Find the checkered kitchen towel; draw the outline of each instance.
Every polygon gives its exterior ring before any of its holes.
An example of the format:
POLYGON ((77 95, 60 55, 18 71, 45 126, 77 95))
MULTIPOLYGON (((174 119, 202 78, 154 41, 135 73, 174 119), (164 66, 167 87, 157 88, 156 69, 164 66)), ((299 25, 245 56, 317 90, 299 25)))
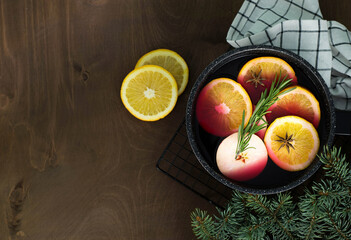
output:
POLYGON ((324 79, 333 97, 335 106, 338 109, 351 111, 351 33, 341 24, 335 21, 327 21, 322 19, 322 15, 320 10, 318 0, 245 0, 229 29, 227 36, 227 40, 234 48, 252 45, 271 45, 283 48, 291 51, 306 59, 310 64, 314 66, 324 79))

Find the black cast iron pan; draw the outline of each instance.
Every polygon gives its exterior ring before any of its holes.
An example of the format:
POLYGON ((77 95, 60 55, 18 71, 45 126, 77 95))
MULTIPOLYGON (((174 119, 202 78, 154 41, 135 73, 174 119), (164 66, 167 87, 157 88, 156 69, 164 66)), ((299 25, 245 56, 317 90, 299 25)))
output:
POLYGON ((282 170, 278 167, 269 159, 266 167, 262 173, 256 178, 246 182, 238 182, 228 179, 221 174, 216 165, 215 156, 217 148, 222 139, 204 131, 198 123, 195 113, 196 100, 200 91, 207 83, 216 78, 225 77, 235 80, 242 66, 248 61, 253 58, 263 56, 275 56, 283 59, 291 65, 295 71, 299 85, 309 89, 316 97, 320 104, 321 112, 321 120, 317 130, 320 138, 321 147, 319 151, 321 151, 323 145, 331 145, 334 139, 336 124, 336 117, 332 98, 327 87, 319 73, 306 61, 297 55, 289 51, 277 47, 261 46, 251 46, 249 47, 237 48, 226 53, 216 59, 208 66, 204 70, 200 75, 193 86, 188 100, 186 112, 186 125, 189 142, 197 159, 210 175, 226 186, 243 192, 257 194, 272 194, 285 191, 293 188, 301 184, 313 175, 321 165, 317 157, 309 167, 304 170, 297 172, 289 172, 282 170))

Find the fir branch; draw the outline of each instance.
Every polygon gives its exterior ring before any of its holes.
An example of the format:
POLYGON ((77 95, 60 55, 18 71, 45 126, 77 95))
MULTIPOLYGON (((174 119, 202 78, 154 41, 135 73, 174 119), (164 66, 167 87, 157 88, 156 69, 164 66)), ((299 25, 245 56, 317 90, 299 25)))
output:
MULTIPOLYGON (((231 221, 235 218, 240 218, 242 214, 240 212, 242 211, 237 209, 232 206, 231 206, 226 209, 222 211, 221 210, 217 208, 218 211, 221 217, 215 216, 216 221, 215 228, 217 233, 215 237, 217 239, 225 240, 230 238, 228 233, 229 233, 235 230, 235 228, 239 227, 237 219, 235 220, 237 221, 231 221)), ((241 219, 244 220, 244 218, 241 219)))
POLYGON ((274 235, 275 235, 281 239, 294 239, 293 234, 292 236, 291 229, 287 226, 291 226, 290 221, 292 220, 290 216, 288 217, 285 215, 289 215, 294 207, 291 201, 291 196, 284 194, 278 194, 278 199, 274 199, 270 200, 266 196, 258 195, 248 195, 248 204, 257 214, 266 215, 268 216, 267 223, 273 222, 275 224, 270 224, 270 228, 268 230, 274 235), (284 212, 284 217, 279 213, 284 212), (287 211, 280 211, 284 209, 287 211))
POLYGON ((319 182, 315 182, 311 187, 317 196, 321 198, 321 200, 326 199, 337 200, 341 200, 346 197, 348 197, 348 189, 339 184, 339 180, 334 178, 330 178, 332 179, 323 179, 319 182))
POLYGON ((345 156, 341 154, 340 149, 324 147, 321 155, 317 156, 324 163, 325 175, 325 179, 313 183, 310 187, 305 189, 305 194, 301 196, 297 199, 297 203, 294 202, 290 191, 283 194, 279 194, 268 196, 244 194, 237 191, 233 191, 232 198, 225 209, 223 211, 219 210, 219 217, 211 218, 206 212, 196 209, 191 216, 193 230, 198 239, 216 240, 231 239, 351 239, 351 197, 349 193, 351 188, 350 175, 350 166, 346 161, 345 156))
POLYGON ((329 235, 324 237, 328 239, 341 239, 350 240, 351 238, 351 227, 349 219, 344 219, 342 216, 340 211, 332 211, 329 209, 325 209, 325 211, 327 215, 326 222, 329 223, 331 231, 332 230, 329 235))
POLYGON ((297 235, 302 239, 313 239, 320 238, 326 231, 326 224, 324 224, 323 219, 324 217, 320 216, 320 210, 318 202, 318 195, 308 189, 305 189, 305 195, 300 197, 300 201, 298 204, 298 209, 300 212, 300 220, 298 224, 299 232, 298 230, 297 235))
POLYGON ((252 214, 248 214, 246 225, 245 223, 238 229, 237 234, 234 239, 258 239, 256 240, 265 239, 269 239, 268 234, 267 236, 268 227, 271 223, 272 219, 267 218, 263 218, 254 214, 250 213, 252 214))
POLYGON ((251 209, 259 214, 264 214, 273 215, 273 214, 269 207, 270 203, 270 200, 266 197, 262 195, 258 195, 248 194, 247 201, 247 206, 251 208, 251 209))
POLYGON ((216 226, 218 234, 217 233, 215 237, 218 239, 226 239, 227 236, 231 236, 228 233, 236 232, 236 229, 240 228, 245 221, 246 223, 246 219, 248 212, 246 206, 245 207, 246 200, 243 193, 238 192, 234 191, 230 202, 225 210, 221 210, 217 207, 220 217, 215 216, 215 218, 218 222, 218 225, 216 226))
MULTIPOLYGON (((276 224, 276 226, 280 226, 275 230, 281 233, 282 237, 282 238, 291 239, 293 238, 297 231, 297 227, 296 227, 298 219, 298 215, 296 211, 297 206, 296 205, 293 201, 293 200, 292 196, 288 193, 279 193, 272 201, 272 209, 274 209, 273 213, 274 219, 278 224, 276 224)), ((270 231, 273 235, 277 235, 274 231, 270 231)))
POLYGON ((324 165, 323 167, 326 171, 326 176, 339 179, 339 180, 343 186, 347 188, 350 196, 351 196, 351 169, 348 162, 346 162, 346 156, 341 154, 341 149, 336 149, 338 148, 334 147, 331 149, 326 146, 325 145, 322 154, 318 156, 320 160, 324 165))
POLYGON ((203 211, 199 209, 195 209, 195 210, 191 215, 191 223, 195 236, 199 238, 197 239, 210 240, 218 240, 212 236, 214 236, 215 228, 214 223, 212 219, 212 217, 210 217, 206 211, 203 211))
POLYGON ((294 204, 293 204, 291 195, 289 194, 280 193, 279 195, 278 193, 278 201, 273 201, 273 208, 275 209, 273 214, 276 216, 277 215, 281 212, 282 208, 284 210, 287 208, 294 208, 294 204))
POLYGON ((252 135, 265 128, 269 124, 263 120, 263 116, 268 113, 268 108, 274 104, 278 99, 279 96, 294 89, 291 89, 283 91, 290 83, 293 79, 287 79, 288 74, 281 80, 281 71, 277 81, 277 74, 275 77, 267 96, 267 89, 262 93, 260 99, 257 104, 254 111, 251 116, 246 126, 244 126, 245 122, 245 109, 243 112, 241 125, 239 126, 238 133, 238 139, 235 157, 236 160, 241 153, 248 149, 249 142, 252 135), (261 119, 265 122, 260 125, 257 124, 261 119))

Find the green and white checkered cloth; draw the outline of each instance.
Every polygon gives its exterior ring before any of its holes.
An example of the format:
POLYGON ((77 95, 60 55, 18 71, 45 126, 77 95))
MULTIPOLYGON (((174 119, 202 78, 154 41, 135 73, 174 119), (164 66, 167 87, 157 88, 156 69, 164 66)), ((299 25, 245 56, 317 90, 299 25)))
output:
POLYGON ((346 27, 335 21, 331 21, 323 20, 319 5, 318 0, 245 0, 231 25, 227 35, 227 42, 235 48, 252 45, 271 45, 283 48, 291 51, 301 56, 314 66, 324 79, 333 97, 336 109, 351 111, 351 34, 346 27))

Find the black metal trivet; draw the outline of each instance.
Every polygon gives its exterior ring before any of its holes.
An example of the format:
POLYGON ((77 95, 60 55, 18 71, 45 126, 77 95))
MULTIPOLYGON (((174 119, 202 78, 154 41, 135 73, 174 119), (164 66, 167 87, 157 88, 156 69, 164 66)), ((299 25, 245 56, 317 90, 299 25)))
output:
POLYGON ((210 175, 207 172, 200 164, 193 153, 187 137, 185 121, 183 121, 165 149, 157 163, 157 168, 172 178, 218 207, 224 208, 230 199, 232 194, 232 190, 219 182, 210 175))

